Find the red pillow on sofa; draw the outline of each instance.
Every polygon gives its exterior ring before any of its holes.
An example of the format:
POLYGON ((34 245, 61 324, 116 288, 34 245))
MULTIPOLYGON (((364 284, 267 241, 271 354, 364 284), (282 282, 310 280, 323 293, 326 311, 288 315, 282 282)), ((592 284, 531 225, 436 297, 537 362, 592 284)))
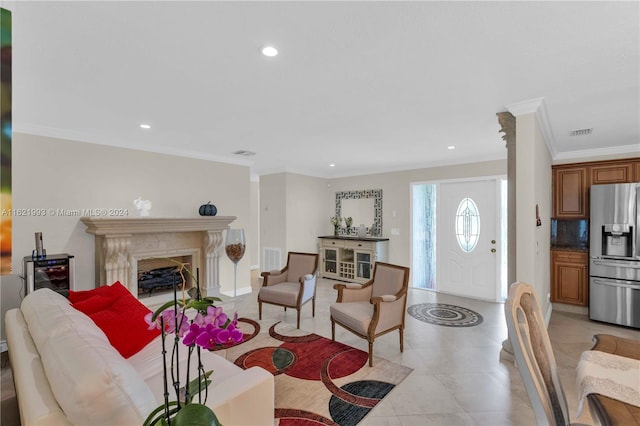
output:
POLYGON ((68 295, 69 301, 73 304, 86 300, 94 296, 105 296, 109 297, 113 294, 122 294, 122 290, 128 291, 118 280, 112 285, 104 285, 91 290, 77 291, 69 290, 68 295))
POLYGON ((105 334, 111 343, 124 358, 129 358, 140 350, 160 334, 158 329, 149 330, 148 325, 144 319, 145 315, 151 311, 141 303, 123 286, 118 281, 109 292, 102 294, 97 294, 71 305, 76 309, 88 315, 105 334))

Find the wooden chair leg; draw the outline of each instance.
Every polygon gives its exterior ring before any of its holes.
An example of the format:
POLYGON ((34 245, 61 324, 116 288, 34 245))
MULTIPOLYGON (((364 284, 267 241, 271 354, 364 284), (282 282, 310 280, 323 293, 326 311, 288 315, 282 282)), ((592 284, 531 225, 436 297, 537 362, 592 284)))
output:
POLYGON ((399 329, 400 339, 400 351, 403 352, 403 329, 401 328, 399 329))
POLYGON ((298 308, 297 311, 297 328, 300 329, 300 308, 298 308))
POLYGON ((332 317, 331 320, 331 329, 332 341, 335 341, 335 323, 332 317))
POLYGON ((315 295, 312 299, 312 317, 315 317, 315 295))
POLYGON ((372 367, 373 367, 373 341, 369 341, 369 366, 372 367))
POLYGON ((259 305, 259 320, 263 319, 262 318, 262 302, 260 301, 258 301, 259 305))
POLYGON ((287 311, 287 307, 285 305, 284 309, 285 313, 287 311))

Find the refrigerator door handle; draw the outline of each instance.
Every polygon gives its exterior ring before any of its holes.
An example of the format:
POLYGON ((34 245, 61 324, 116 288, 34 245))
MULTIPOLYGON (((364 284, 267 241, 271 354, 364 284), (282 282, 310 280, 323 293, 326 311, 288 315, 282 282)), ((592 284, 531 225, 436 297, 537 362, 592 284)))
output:
POLYGON ((639 282, 619 280, 605 280, 592 277, 592 280, 594 284, 606 285, 609 286, 629 288, 637 290, 640 290, 640 284, 639 282))
POLYGON ((633 269, 640 269, 640 262, 630 262, 626 261, 616 262, 605 261, 595 260, 592 262, 596 265, 599 265, 611 267, 621 267, 633 269))

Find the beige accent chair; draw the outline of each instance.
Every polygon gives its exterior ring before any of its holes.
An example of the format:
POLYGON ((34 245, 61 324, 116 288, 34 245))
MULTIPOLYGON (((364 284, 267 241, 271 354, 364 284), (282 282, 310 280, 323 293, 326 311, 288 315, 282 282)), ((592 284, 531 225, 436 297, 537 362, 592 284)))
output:
POLYGON ((568 425, 570 421, 567 401, 563 390, 545 321, 533 287, 527 283, 516 282, 511 285, 505 307, 509 338, 514 351, 515 362, 518 368, 534 411, 537 425, 568 425))
POLYGON ((337 284, 333 287, 338 291, 337 302, 330 306, 330 311, 332 330, 332 340, 335 340, 335 327, 336 323, 369 342, 369 366, 373 366, 373 343, 376 337, 398 329, 400 337, 400 351, 403 352, 403 333, 405 322, 406 303, 409 277, 409 268, 381 262, 376 262, 374 266, 373 279, 363 284, 337 284))
POLYGON ((266 303, 285 307, 285 312, 288 306, 297 310, 297 328, 300 328, 300 313, 302 305, 312 300, 312 316, 315 316, 316 285, 318 265, 318 254, 309 253, 289 252, 286 266, 281 270, 262 272, 263 282, 258 294, 259 312, 259 319, 262 319, 262 303, 266 303))

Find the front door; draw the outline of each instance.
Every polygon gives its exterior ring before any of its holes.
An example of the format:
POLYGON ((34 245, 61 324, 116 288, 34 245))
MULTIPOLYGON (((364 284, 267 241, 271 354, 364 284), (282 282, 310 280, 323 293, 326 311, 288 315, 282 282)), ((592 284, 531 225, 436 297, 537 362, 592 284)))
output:
POLYGON ((440 184, 438 193, 437 232, 437 267, 439 274, 437 289, 443 292, 464 296, 489 300, 499 300, 500 283, 497 272, 500 258, 499 227, 499 207, 498 202, 499 180, 482 180, 440 184))

